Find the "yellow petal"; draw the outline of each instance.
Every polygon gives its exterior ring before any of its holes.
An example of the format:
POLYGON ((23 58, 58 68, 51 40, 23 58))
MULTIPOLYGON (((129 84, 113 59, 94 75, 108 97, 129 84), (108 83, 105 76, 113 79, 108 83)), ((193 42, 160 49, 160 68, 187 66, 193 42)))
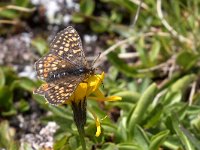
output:
POLYGON ((97 97, 102 98, 104 98, 104 95, 99 88, 97 89, 92 93, 97 97))
POLYGON ((95 119, 97 130, 95 136, 97 137, 101 134, 101 130, 100 121, 98 117, 95 118, 95 119))
POLYGON ((104 78, 104 71, 102 74, 98 75, 94 75, 89 77, 87 81, 88 83, 87 97, 89 95, 99 88, 100 84, 101 85, 104 78))
POLYGON ((84 82, 80 83, 74 92, 68 100, 66 100, 66 103, 69 104, 71 103, 71 101, 79 102, 80 100, 84 100, 86 96, 87 98, 88 96, 99 88, 100 84, 102 84, 102 80, 104 79, 104 71, 102 74, 98 75, 93 75, 88 78, 89 79, 84 80, 84 82))
POLYGON ((87 107, 89 111, 92 115, 95 121, 97 129, 95 136, 98 137, 101 133, 101 128, 100 121, 96 114, 94 112, 90 107, 87 107))
POLYGON ((80 100, 84 100, 86 95, 88 86, 87 83, 80 83, 77 88, 74 92, 66 102, 69 103, 72 101, 79 102, 80 100))
POLYGON ((115 101, 122 100, 122 98, 118 96, 114 96, 104 97, 99 97, 89 96, 90 99, 98 101, 115 101))

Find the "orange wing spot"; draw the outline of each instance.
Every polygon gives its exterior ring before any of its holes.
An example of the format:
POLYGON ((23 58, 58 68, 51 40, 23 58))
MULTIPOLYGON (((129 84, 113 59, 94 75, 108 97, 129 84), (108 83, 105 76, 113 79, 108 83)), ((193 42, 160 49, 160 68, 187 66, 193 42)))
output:
POLYGON ((48 70, 50 69, 46 68, 44 70, 45 73, 49 71, 48 70))
POLYGON ((43 76, 46 77, 48 76, 48 73, 44 73, 43 76))
POLYGON ((41 88, 43 91, 47 91, 50 86, 48 85, 50 84, 42 84, 41 88))
POLYGON ((49 66, 48 62, 45 62, 44 65, 44 67, 48 67, 49 66))
POLYGON ((53 57, 48 57, 47 59, 48 61, 52 61, 56 59, 53 57))

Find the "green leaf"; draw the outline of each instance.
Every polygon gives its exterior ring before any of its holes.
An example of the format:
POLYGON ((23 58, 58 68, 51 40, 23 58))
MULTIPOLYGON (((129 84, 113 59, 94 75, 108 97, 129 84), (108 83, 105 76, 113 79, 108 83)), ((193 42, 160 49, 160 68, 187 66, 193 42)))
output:
POLYGON ((56 139, 56 140, 53 147, 54 150, 63 150, 61 149, 65 150, 63 149, 69 149, 67 142, 68 144, 68 138, 70 138, 66 135, 64 135, 58 139, 56 139))
POLYGON ((134 132, 134 139, 139 146, 140 144, 140 147, 144 150, 148 149, 148 146, 150 142, 148 137, 146 133, 144 132, 147 132, 143 130, 140 126, 136 125, 134 132))
POLYGON ((149 150, 155 150, 159 149, 159 148, 165 140, 169 134, 169 130, 165 130, 165 131, 160 132, 152 137, 149 148, 149 150))
POLYGON ((5 76, 3 71, 1 67, 0 70, 0 87, 3 87, 5 84, 5 76))
POLYGON ((0 12, 0 16, 3 17, 10 19, 14 19, 18 18, 19 14, 14 10, 4 9, 6 10, 1 10, 0 12))
POLYGON ((163 101, 162 100, 163 105, 172 105, 181 101, 182 99, 182 95, 181 91, 169 91, 166 95, 163 101))
POLYGON ((29 3, 29 0, 15 0, 15 4, 18 6, 25 7, 27 7, 29 3))
POLYGON ((53 106, 50 104, 45 104, 48 105, 49 109, 50 111, 51 109, 51 112, 58 116, 62 117, 68 120, 73 120, 72 117, 73 117, 72 113, 69 113, 65 107, 59 107, 53 106))
POLYGON ((146 121, 145 126, 144 124, 145 129, 148 129, 154 126, 156 126, 157 123, 161 121, 161 116, 163 113, 163 105, 159 104, 158 104, 154 107, 152 108, 154 109, 150 112, 149 113, 147 118, 145 119, 146 121))
POLYGON ((127 119, 128 118, 124 117, 120 119, 117 127, 117 133, 115 135, 117 144, 118 143, 123 142, 124 140, 124 142, 128 140, 128 138, 127 131, 128 133, 127 128, 127 119))
POLYGON ((128 65, 118 57, 117 53, 112 52, 108 54, 108 58, 114 66, 118 68, 119 70, 120 71, 124 73, 125 75, 130 76, 132 77, 137 76, 137 70, 135 68, 131 67, 128 65))
POLYGON ((95 5, 95 1, 91 0, 81 0, 80 5, 80 9, 81 13, 82 13, 88 16, 92 15, 92 14, 94 10, 95 5))
POLYGON ((32 46, 34 46, 40 55, 44 55, 48 50, 48 46, 46 42, 43 38, 39 37, 36 38, 31 41, 32 46))
POLYGON ((93 20, 90 22, 90 26, 93 31, 97 33, 102 33, 108 30, 109 25, 107 19, 105 18, 107 20, 100 20, 102 19, 97 20, 93 20))
POLYGON ((1 111, 9 111, 11 108, 13 104, 13 94, 9 87, 5 86, 4 87, 0 87, 0 107, 1 111))
POLYGON ((154 41, 152 47, 151 46, 151 51, 149 53, 149 57, 151 62, 155 64, 155 62, 156 62, 158 58, 158 53, 159 55, 161 45, 160 42, 156 41, 154 41))
POLYGON ((188 74, 190 75, 186 75, 178 80, 171 86, 170 90, 174 92, 177 91, 182 91, 182 94, 184 92, 187 87, 188 87, 190 83, 194 81, 196 79, 196 75, 192 74, 188 74))
POLYGON ((176 62, 185 70, 187 70, 191 68, 197 63, 199 59, 199 55, 195 54, 191 52, 186 51, 182 51, 184 52, 179 53, 177 57, 176 62))
POLYGON ((122 91, 114 94, 117 96, 123 97, 122 98, 123 102, 128 102, 135 103, 139 100, 140 96, 140 94, 136 92, 126 91, 122 91))
POLYGON ((30 92, 34 92, 33 91, 36 87, 36 83, 31 80, 31 79, 24 77, 20 78, 19 80, 15 80, 12 85, 12 89, 19 88, 21 88, 30 92))
POLYGON ((85 18, 82 14, 78 13, 73 13, 72 18, 72 22, 76 23, 80 23, 84 22, 85 18))
POLYGON ((8 121, 1 121, 0 124, 0 147, 3 149, 14 150, 18 150, 19 148, 19 143, 15 141, 14 142, 15 131, 13 127, 12 129, 9 125, 8 121))
POLYGON ((136 5, 132 2, 128 0, 113 0, 115 1, 111 1, 117 4, 118 6, 127 10, 131 13, 135 12, 136 10, 136 5))
POLYGON ((143 150, 139 145, 131 143, 121 143, 117 145, 118 149, 121 150, 143 150))
POLYGON ((193 134, 194 133, 192 133, 188 130, 186 129, 182 126, 180 126, 180 128, 182 131, 187 137, 194 146, 194 148, 195 146, 197 150, 200 150, 200 143, 199 139, 196 138, 193 134))
MULTIPOLYGON (((113 143, 108 143, 108 142, 104 144, 103 145, 101 149, 103 150, 113 150, 117 149, 117 146, 113 143)), ((100 150, 100 149, 96 149, 99 150, 100 150)))
POLYGON ((151 66, 150 60, 148 54, 147 49, 144 48, 145 46, 144 47, 145 43, 144 39, 145 41, 144 37, 141 37, 139 40, 137 45, 136 46, 136 50, 138 51, 139 55, 141 61, 143 66, 148 66, 146 67, 151 66))
POLYGON ((14 107, 10 107, 12 108, 8 111, 2 112, 2 114, 1 112, 2 116, 8 117, 9 116, 13 116, 17 115, 17 111, 14 107))
POLYGON ((12 71, 14 70, 10 67, 2 67, 3 73, 4 71, 5 81, 5 85, 9 85, 8 86, 12 85, 14 81, 18 79, 18 77, 15 71, 12 71))
MULTIPOLYGON (((178 121, 177 116, 176 118, 171 116, 170 118, 172 123, 173 127, 182 143, 183 147, 185 148, 183 149, 190 150, 195 150, 193 144, 192 144, 184 133, 184 131, 183 133, 180 127, 181 126, 179 122, 178 121)), ((173 116, 176 116, 174 113, 173 116)))
POLYGON ((151 103, 152 103, 157 90, 157 87, 155 83, 154 83, 150 85, 145 91, 140 98, 135 108, 133 108, 131 112, 127 121, 129 133, 131 138, 131 136, 133 136, 135 125, 140 123, 142 120, 146 111, 147 111, 147 109, 151 103))
POLYGON ((26 101, 23 99, 21 99, 16 105, 18 110, 21 112, 25 112, 29 110, 30 108, 30 104, 26 101))

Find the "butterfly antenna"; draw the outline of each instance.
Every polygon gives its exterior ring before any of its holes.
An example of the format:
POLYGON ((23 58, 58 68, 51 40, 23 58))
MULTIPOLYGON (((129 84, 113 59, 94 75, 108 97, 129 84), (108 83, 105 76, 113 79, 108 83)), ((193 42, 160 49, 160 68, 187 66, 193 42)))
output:
POLYGON ((92 66, 94 66, 94 65, 97 61, 99 58, 101 54, 101 52, 99 52, 98 56, 96 58, 92 63, 92 66))

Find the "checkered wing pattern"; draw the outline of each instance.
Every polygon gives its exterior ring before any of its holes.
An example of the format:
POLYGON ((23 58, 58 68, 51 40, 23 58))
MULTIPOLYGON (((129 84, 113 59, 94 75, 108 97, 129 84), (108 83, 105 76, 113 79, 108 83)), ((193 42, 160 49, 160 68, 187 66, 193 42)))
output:
MULTIPOLYGON (((42 80, 46 81, 50 80, 50 76, 63 70, 67 70, 76 67, 68 61, 66 61, 59 57, 51 53, 50 53, 45 56, 41 58, 35 63, 35 67, 37 72, 37 76, 42 80)), ((68 81, 67 79, 66 83, 68 81)))
POLYGON ((45 93, 53 87, 56 85, 52 83, 45 83, 43 84, 37 89, 32 92, 35 94, 45 95, 45 93))
POLYGON ((83 80, 84 76, 83 75, 76 78, 74 77, 66 77, 68 81, 70 78, 70 82, 61 82, 65 80, 66 79, 61 79, 58 81, 48 84, 46 83, 44 84, 33 92, 36 94, 44 95, 45 99, 46 97, 47 102, 51 104, 56 105, 64 103, 67 99, 69 99, 80 82, 83 80))
POLYGON ((73 27, 70 26, 68 27, 57 34, 57 35, 51 43, 50 46, 52 54, 53 53, 58 56, 59 56, 65 60, 69 61, 75 65, 82 66, 88 66, 84 53, 82 46, 82 43, 80 37, 77 32, 73 27))
POLYGON ((37 72, 37 76, 42 80, 46 81, 47 83, 42 84, 39 88, 34 91, 34 93, 38 94, 43 95, 50 104, 54 104, 55 105, 63 103, 71 96, 78 85, 79 83, 83 81, 86 76, 87 72, 81 72, 77 74, 80 68, 89 68, 86 60, 85 57, 82 47, 81 39, 76 31, 73 27, 67 27, 67 28, 57 34, 57 35, 50 45, 51 51, 45 56, 41 58, 35 63, 35 67, 37 72))

